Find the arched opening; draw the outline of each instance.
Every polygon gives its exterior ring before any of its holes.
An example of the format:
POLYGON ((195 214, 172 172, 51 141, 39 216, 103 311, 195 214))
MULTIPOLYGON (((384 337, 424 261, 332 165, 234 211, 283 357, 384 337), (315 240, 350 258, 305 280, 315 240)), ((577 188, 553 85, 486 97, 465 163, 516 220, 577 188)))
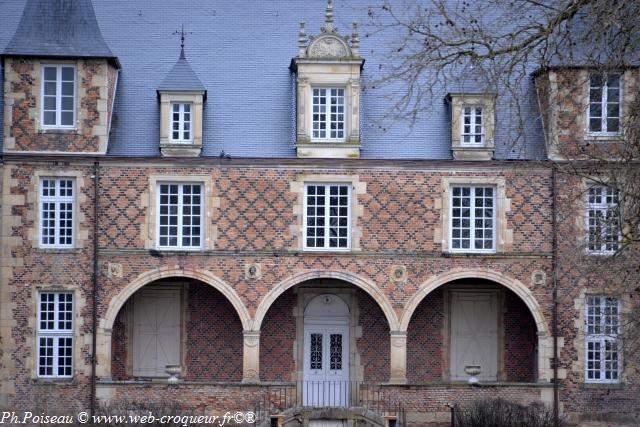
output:
POLYGON ((260 342, 260 380, 265 381, 293 381, 318 380, 352 382, 388 382, 390 367, 390 327, 384 310, 369 293, 357 286, 344 280, 329 278, 317 278, 290 285, 274 299, 259 320, 256 315, 256 325, 261 325, 260 342), (333 312, 341 307, 340 315, 333 312))
POLYGON ((513 291, 492 280, 476 278, 464 278, 450 281, 437 287, 423 297, 413 312, 407 328, 407 378, 409 382, 467 381, 470 376, 468 367, 479 366, 480 374, 475 375, 483 382, 535 382, 537 378, 538 333, 534 317, 522 299, 513 291))
POLYGON ((222 292, 199 280, 181 277, 168 277, 153 281, 135 290, 124 303, 114 319, 111 337, 111 375, 114 380, 147 379, 167 377, 166 365, 180 365, 182 378, 190 381, 238 381, 242 380, 243 332, 242 322, 235 308, 222 292))

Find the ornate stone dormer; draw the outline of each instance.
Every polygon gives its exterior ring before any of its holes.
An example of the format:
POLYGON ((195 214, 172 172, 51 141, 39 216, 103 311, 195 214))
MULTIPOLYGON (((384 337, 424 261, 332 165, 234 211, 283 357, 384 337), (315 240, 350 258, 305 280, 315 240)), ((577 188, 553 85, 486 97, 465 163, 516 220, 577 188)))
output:
POLYGON ((328 0, 325 15, 325 25, 318 36, 306 36, 304 22, 300 22, 298 55, 292 59, 291 66, 297 77, 297 139, 296 144, 298 157, 332 158, 358 158, 360 154, 360 110, 359 106, 360 94, 360 75, 364 60, 358 55, 359 41, 357 23, 353 23, 351 36, 341 36, 333 24, 333 8, 332 1, 328 0))
POLYGON ((184 49, 184 31, 181 31, 181 52, 178 60, 159 86, 157 91, 160 102, 160 149, 163 156, 172 157, 176 156, 185 157, 199 156, 202 149, 202 130, 203 104, 206 99, 207 91, 187 61, 184 49))

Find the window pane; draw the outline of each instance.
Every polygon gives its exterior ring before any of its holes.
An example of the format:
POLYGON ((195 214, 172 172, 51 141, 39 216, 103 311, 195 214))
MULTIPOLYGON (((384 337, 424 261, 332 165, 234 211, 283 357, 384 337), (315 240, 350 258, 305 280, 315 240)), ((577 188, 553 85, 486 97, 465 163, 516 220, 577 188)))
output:
POLYGON ((45 111, 43 119, 44 124, 47 125, 52 125, 52 126, 56 124, 56 115, 55 111, 45 111))
POLYGON ((55 96, 57 92, 56 91, 57 89, 55 81, 53 82, 45 82, 44 85, 44 95, 46 95, 55 96))
POLYGON ((64 96, 73 96, 74 94, 74 83, 72 82, 63 82, 62 85, 62 93, 60 93, 64 96))
POLYGON ((62 67, 62 80, 65 81, 73 81, 75 80, 74 75, 74 68, 72 67, 62 67))
POLYGON ((62 111, 61 116, 61 125, 66 126, 73 126, 73 112, 62 111))
POLYGON ((51 80, 55 81, 57 78, 57 68, 55 67, 44 67, 44 80, 51 80))
POLYGON ((62 110, 72 111, 73 109, 73 101, 74 101, 73 97, 62 97, 62 110))

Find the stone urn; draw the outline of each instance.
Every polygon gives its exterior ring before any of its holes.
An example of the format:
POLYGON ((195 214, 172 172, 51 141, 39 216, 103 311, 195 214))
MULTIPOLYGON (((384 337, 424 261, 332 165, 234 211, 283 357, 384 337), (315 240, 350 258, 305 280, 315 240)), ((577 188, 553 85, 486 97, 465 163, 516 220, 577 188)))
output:
POLYGON ((181 365, 166 365, 165 370, 169 375, 168 382, 170 384, 174 384, 178 383, 179 379, 177 378, 180 376, 181 372, 181 365))
POLYGON ((479 365, 467 365, 469 366, 465 366, 465 373, 470 376, 468 380, 468 383, 472 385, 478 383, 479 381, 477 377, 476 376, 480 374, 481 370, 481 366, 479 365))

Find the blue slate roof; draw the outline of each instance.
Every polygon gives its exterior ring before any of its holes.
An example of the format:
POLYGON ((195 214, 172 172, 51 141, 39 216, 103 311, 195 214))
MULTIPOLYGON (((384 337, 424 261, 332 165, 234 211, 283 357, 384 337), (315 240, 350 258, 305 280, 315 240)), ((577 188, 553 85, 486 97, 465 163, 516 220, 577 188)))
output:
MULTIPOLYGON (((290 59, 297 55, 298 21, 305 20, 308 35, 318 35, 324 22, 325 0, 216 1, 208 0, 192 0, 188 2, 135 0, 94 0, 93 7, 106 44, 121 63, 108 155, 129 156, 158 156, 159 106, 156 91, 171 72, 180 40, 174 33, 183 23, 187 32, 185 51, 191 67, 208 93, 203 112, 203 156, 216 156, 223 150, 235 157, 295 157, 295 76, 289 69, 290 59)), ((382 76, 379 67, 387 61, 386 49, 395 35, 389 32, 372 32, 367 36, 367 10, 373 0, 334 0, 335 24, 343 35, 349 34, 352 20, 361 23, 360 54, 366 61, 362 76, 364 90, 361 97, 361 157, 367 159, 451 159, 451 120, 448 106, 444 100, 447 93, 468 89, 468 82, 434 91, 434 95, 414 121, 389 116, 389 96, 396 96, 394 86, 366 87, 368 83, 382 76)), ((507 94, 500 94, 497 101, 495 157, 499 159, 528 159, 544 157, 544 143, 533 83, 522 89, 527 96, 517 104, 525 113, 523 123, 525 131, 520 138, 514 138, 513 127, 506 125, 522 117, 515 112, 516 105, 507 94)), ((0 27, 0 50, 14 37, 26 0, 2 0, 3 23, 0 27)))
POLYGON ((28 56, 85 57, 96 57, 116 59, 102 37, 90 0, 28 0, 26 4, 16 32, 3 51, 3 55, 28 56))
POLYGON ((206 89, 189 64, 184 53, 184 49, 181 49, 180 57, 173 67, 158 87, 158 91, 191 91, 206 92, 206 89))

